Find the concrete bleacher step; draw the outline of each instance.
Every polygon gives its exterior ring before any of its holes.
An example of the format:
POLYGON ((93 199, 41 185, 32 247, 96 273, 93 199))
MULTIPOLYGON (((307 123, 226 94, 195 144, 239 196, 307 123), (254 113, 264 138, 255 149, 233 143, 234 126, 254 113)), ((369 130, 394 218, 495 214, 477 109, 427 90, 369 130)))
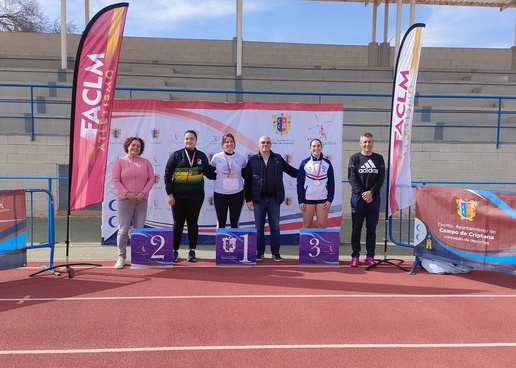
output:
POLYGON ((465 81, 470 81, 484 83, 490 83, 494 82, 498 83, 509 82, 509 75, 499 74, 498 74, 477 73, 466 76, 464 76, 463 79, 465 81))
POLYGON ((146 75, 164 76, 176 74, 173 67, 153 66, 149 65, 149 66, 145 65, 143 66, 134 66, 132 69, 132 74, 137 75, 145 74, 146 75))
POLYGON ((158 88, 165 87, 165 82, 163 78, 159 78, 137 77, 130 77, 118 75, 117 80, 117 87, 130 87, 153 88, 158 88))
MULTIPOLYGON (((510 111, 516 111, 516 98, 513 98, 509 99, 503 99, 502 102, 502 109, 506 110, 505 111, 509 110, 510 111)), ((497 101, 495 106, 499 105, 498 104, 498 101, 497 101)))
POLYGON ((512 83, 505 85, 484 85, 476 87, 471 90, 471 93, 478 94, 497 96, 501 96, 506 95, 510 96, 515 94, 516 88, 516 84, 512 83))

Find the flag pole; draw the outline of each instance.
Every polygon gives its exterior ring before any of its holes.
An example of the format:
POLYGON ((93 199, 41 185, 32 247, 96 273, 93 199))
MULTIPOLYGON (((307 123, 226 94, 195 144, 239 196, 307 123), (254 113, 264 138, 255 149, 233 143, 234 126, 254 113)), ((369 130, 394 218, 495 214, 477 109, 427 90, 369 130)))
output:
MULTIPOLYGON (((415 85, 417 78, 417 72, 421 45, 419 44, 415 47, 409 48, 408 55, 402 54, 408 35, 416 28, 426 26, 421 23, 415 23, 407 31, 398 50, 393 77, 392 102, 391 108, 389 141, 387 162, 389 163, 387 171, 385 222, 384 239, 384 252, 383 259, 375 259, 375 263, 365 268, 368 270, 384 263, 394 266, 406 272, 411 271, 400 265, 405 261, 401 259, 388 258, 387 254, 388 246, 389 232, 388 232, 390 224, 389 220, 393 213, 399 210, 399 205, 396 201, 396 207, 394 211, 391 211, 391 199, 397 199, 395 195, 391 195, 392 188, 391 183, 391 179, 399 168, 393 168, 392 152, 393 148, 400 149, 400 137, 398 137, 398 147, 393 147, 393 136, 395 128, 401 130, 396 133, 402 135, 406 123, 411 128, 413 112, 413 103, 410 103, 410 114, 403 109, 401 116, 397 116, 402 121, 395 124, 395 111, 399 115, 396 104, 398 97, 407 104, 407 100, 413 99, 415 91, 415 85), (401 55, 404 56, 403 62, 407 70, 403 70, 403 75, 400 79, 400 83, 405 87, 405 96, 397 96, 398 79, 401 55), (406 77, 412 74, 413 82, 411 94, 407 97, 407 82, 412 82, 406 77), (413 52, 416 50, 417 54, 415 58, 413 52)), ((402 207, 405 203, 401 203, 402 207)))

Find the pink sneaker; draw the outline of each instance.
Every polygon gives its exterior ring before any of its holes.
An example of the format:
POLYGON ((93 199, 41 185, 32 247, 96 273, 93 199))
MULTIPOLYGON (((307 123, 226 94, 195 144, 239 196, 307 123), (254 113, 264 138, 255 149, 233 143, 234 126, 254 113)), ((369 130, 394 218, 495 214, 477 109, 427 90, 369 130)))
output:
POLYGON ((358 267, 359 265, 359 257, 352 257, 352 259, 350 265, 352 267, 358 267))
POLYGON ((375 265, 375 261, 374 261, 373 257, 368 257, 370 256, 366 257, 365 262, 367 266, 371 266, 375 265))

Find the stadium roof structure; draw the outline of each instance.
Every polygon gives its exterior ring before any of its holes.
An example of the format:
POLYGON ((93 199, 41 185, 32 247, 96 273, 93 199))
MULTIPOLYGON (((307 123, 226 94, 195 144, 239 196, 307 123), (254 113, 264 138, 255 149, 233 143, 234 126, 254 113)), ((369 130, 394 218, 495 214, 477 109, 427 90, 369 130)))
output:
MULTIPOLYGON (((508 8, 516 8, 516 0, 401 0, 400 2, 403 4, 409 4, 414 3, 420 5, 428 5, 451 6, 478 7, 489 7, 500 8, 500 12, 508 8)), ((374 4, 374 3, 378 4, 386 3, 397 4, 399 0, 392 0, 386 1, 382 0, 376 1, 368 1, 346 0, 303 0, 306 1, 320 1, 343 2, 364 2, 365 5, 374 4)))

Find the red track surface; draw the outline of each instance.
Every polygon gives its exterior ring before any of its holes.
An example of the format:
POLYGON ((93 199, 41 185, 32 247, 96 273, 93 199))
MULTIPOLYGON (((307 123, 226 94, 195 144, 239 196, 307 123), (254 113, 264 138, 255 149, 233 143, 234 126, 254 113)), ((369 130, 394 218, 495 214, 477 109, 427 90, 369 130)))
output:
POLYGON ((371 270, 349 268, 346 261, 340 268, 301 268, 291 259, 279 264, 267 260, 254 267, 240 269, 215 267, 213 262, 180 263, 172 269, 113 269, 111 262, 99 268, 75 268, 75 278, 47 273, 29 277, 37 269, 25 268, 0 272, 0 367, 321 367, 338 366, 419 367, 512 367, 516 360, 516 280, 514 276, 477 270, 465 275, 431 275, 420 269, 416 275, 410 275, 392 266, 383 265, 371 270))

